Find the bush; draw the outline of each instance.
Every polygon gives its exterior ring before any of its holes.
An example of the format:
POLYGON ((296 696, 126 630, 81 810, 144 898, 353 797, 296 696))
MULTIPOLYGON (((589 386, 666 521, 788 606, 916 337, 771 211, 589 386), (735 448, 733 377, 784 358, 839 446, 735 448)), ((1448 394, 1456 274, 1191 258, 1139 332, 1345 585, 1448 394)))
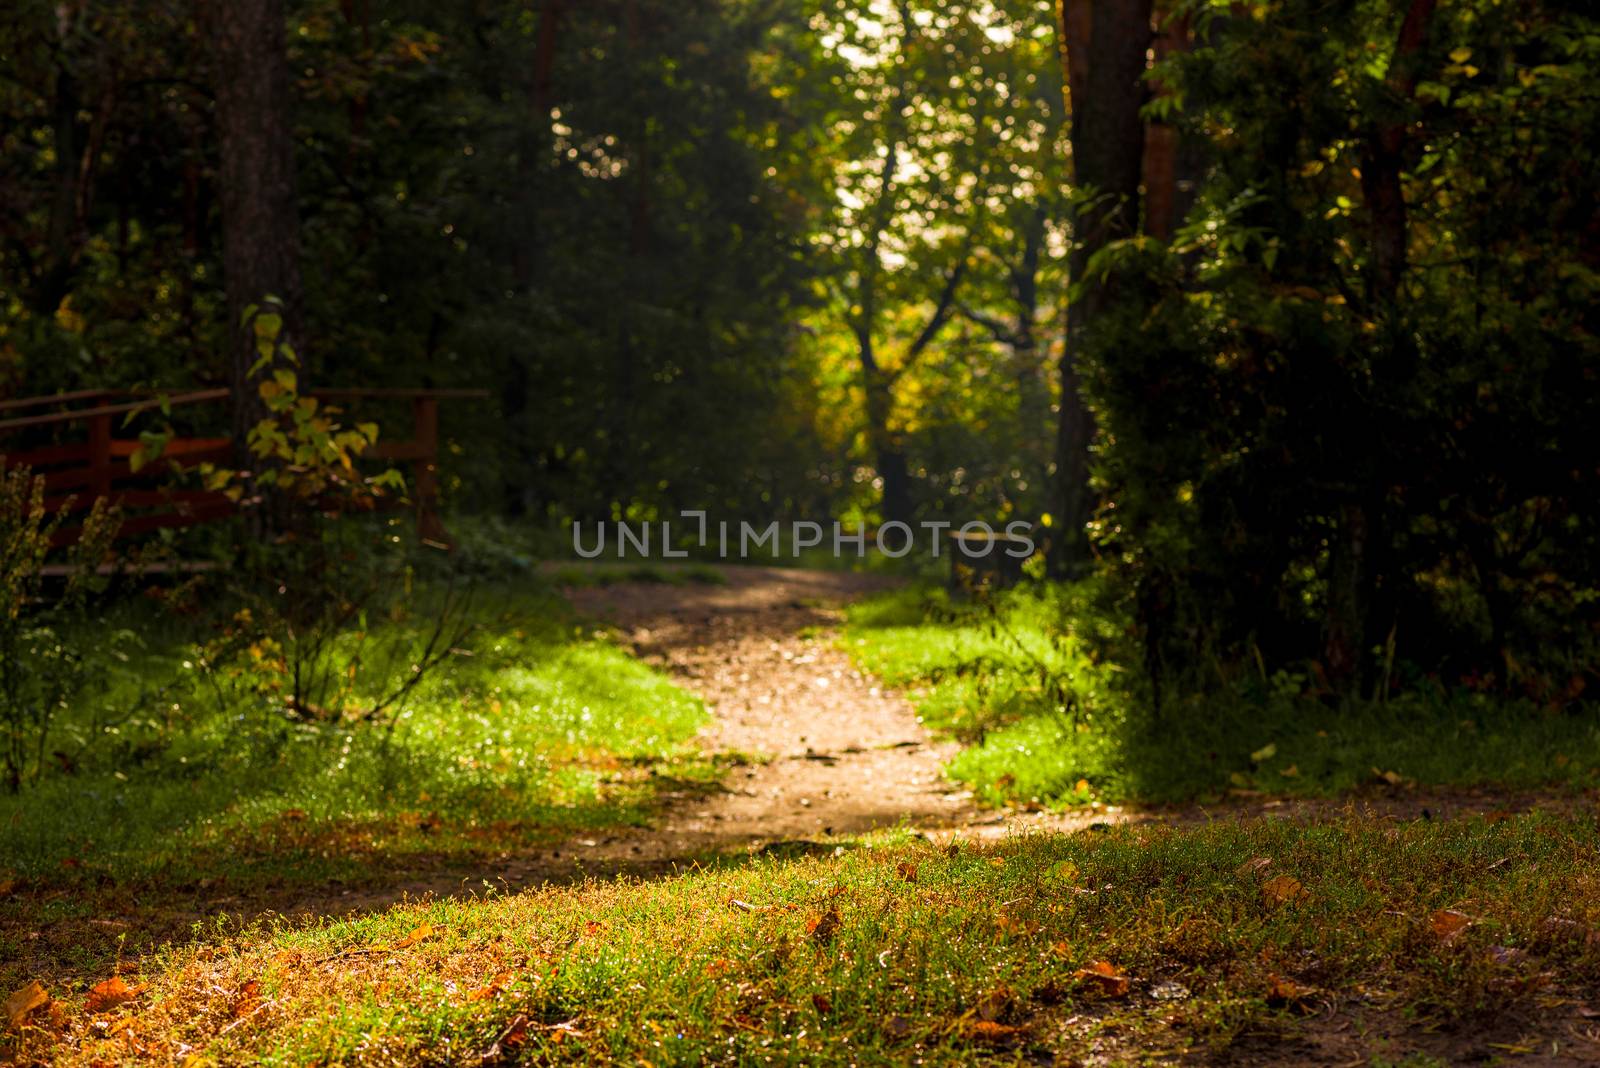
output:
POLYGON ((107 642, 87 640, 82 623, 88 616, 92 599, 107 583, 97 570, 107 557, 121 518, 103 499, 96 501, 77 536, 63 554, 65 564, 60 589, 46 589, 45 565, 71 504, 49 514, 44 503, 45 480, 25 468, 0 468, 0 744, 0 768, 9 791, 18 793, 25 781, 36 778, 44 765, 52 721, 69 700, 92 687, 105 687, 107 675, 93 664, 106 652, 107 642))

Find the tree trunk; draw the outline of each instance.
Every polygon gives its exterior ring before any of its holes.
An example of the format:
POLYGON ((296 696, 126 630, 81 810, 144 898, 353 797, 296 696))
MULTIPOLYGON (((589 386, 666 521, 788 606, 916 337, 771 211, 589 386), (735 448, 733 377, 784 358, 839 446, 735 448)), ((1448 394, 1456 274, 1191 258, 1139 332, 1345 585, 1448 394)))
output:
MULTIPOLYGON (((1145 128, 1138 112, 1146 97, 1142 78, 1151 37, 1151 0, 1061 0, 1059 24, 1070 104, 1075 195, 1091 191, 1093 197, 1077 199, 1069 273, 1074 286, 1083 279, 1088 261, 1109 243, 1132 234, 1137 224, 1145 128)), ((1059 535, 1052 547, 1053 570, 1060 575, 1081 570, 1090 560, 1086 529, 1094 505, 1089 485, 1089 450, 1094 434, 1093 416, 1085 402, 1080 354, 1099 314, 1114 298, 1107 284, 1086 285, 1068 306, 1066 346, 1061 361, 1062 394, 1057 444, 1057 490, 1061 510, 1059 535)))
POLYGON ((245 447, 247 433, 265 414, 252 370, 259 357, 253 325, 246 321, 247 310, 273 298, 281 303, 280 345, 305 358, 290 91, 283 0, 210 0, 207 5, 220 151, 220 194, 223 228, 223 265, 229 323, 229 346, 235 445, 242 463, 249 463, 245 447))
MULTIPOLYGON (((1323 634, 1323 664, 1332 687, 1343 694, 1358 686, 1369 636, 1383 633, 1392 625, 1392 594, 1380 599, 1376 594, 1386 577, 1376 565, 1389 557, 1381 499, 1375 501, 1370 486, 1363 484, 1340 507, 1329 555, 1328 587, 1323 634), (1374 618, 1380 611, 1391 619, 1374 618)), ((1400 383, 1410 378, 1415 360, 1414 345, 1395 319, 1407 265, 1410 222, 1401 179, 1412 136, 1407 125, 1399 122, 1374 123, 1367 131, 1363 151, 1361 183, 1370 226, 1367 292, 1370 304, 1388 326, 1387 369, 1381 380, 1400 383)), ((1401 28, 1390 68, 1389 86, 1398 96, 1410 98, 1414 87, 1413 58, 1424 42, 1436 0, 1412 0, 1401 28)), ((1363 483, 1375 477, 1382 457, 1368 457, 1371 462, 1355 464, 1363 483)))

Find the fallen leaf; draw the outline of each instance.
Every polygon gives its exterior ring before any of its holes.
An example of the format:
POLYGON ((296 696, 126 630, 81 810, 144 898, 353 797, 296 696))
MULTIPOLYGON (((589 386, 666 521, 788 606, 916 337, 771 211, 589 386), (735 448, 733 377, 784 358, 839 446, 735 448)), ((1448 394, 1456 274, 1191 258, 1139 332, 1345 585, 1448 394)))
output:
POLYGON ((231 1007, 232 1016, 237 1019, 248 1015, 256 1009, 260 1002, 260 984, 258 980, 252 979, 243 984, 235 997, 231 1007))
POLYGON ((1297 765, 1292 764, 1280 770, 1279 775, 1288 778, 1297 777, 1299 773, 1297 765))
POLYGON ((812 995, 811 999, 814 1007, 819 1015, 825 1016, 832 1012, 833 1006, 831 1000, 826 994, 821 993, 817 993, 812 995))
POLYGON ((918 865, 911 862, 900 862, 897 866, 896 871, 900 878, 906 882, 911 883, 916 883, 918 875, 918 865))
POLYGON ((504 971, 493 977, 487 985, 471 992, 467 995, 468 1001, 489 1000, 496 998, 513 980, 513 973, 509 971, 504 971))
POLYGON ((1078 866, 1070 860, 1061 860, 1054 863, 1048 870, 1048 875, 1053 879, 1068 883, 1076 883, 1079 872, 1078 866))
POLYGON ((968 1021, 964 1029, 965 1037, 971 1041, 983 1044, 1008 1044, 1025 1030, 1021 1027, 984 1020, 968 1021))
POLYGON ((1433 934, 1446 944, 1456 939, 1472 922, 1471 918, 1459 911, 1442 909, 1432 914, 1429 920, 1429 927, 1433 934))
POLYGON ((977 1006, 977 1014, 982 1021, 1000 1021, 1012 1006, 1014 1000, 1011 990, 1003 984, 996 987, 979 999, 977 1006))
POLYGON ((1276 755, 1277 751, 1275 743, 1270 743, 1265 746, 1255 751, 1250 754, 1250 759, 1253 764, 1261 764, 1271 759, 1276 755))
POLYGON ((33 981, 9 995, 4 1004, 4 1011, 7 1017, 9 1027, 14 1030, 18 1029, 29 1013, 50 1001, 49 995, 38 981, 33 981))
POLYGON ((1091 790, 1091 783, 1085 778, 1080 778, 1075 785, 1075 792, 1079 794, 1088 794, 1091 790))
POLYGON ((828 910, 820 916, 808 921, 806 928, 809 936, 819 944, 827 944, 833 939, 841 925, 841 919, 837 906, 830 906, 828 910))
POLYGON ((1266 881, 1262 886, 1262 894, 1267 903, 1274 906, 1280 906, 1293 901, 1305 895, 1306 891, 1299 880, 1290 875, 1280 875, 1266 881))
POLYGON ((1240 876, 1255 875, 1272 864, 1271 858, 1264 856, 1257 856, 1247 860, 1238 867, 1237 872, 1240 876))
POLYGON ((302 821, 306 819, 308 815, 305 809, 291 808, 283 811, 281 816, 284 820, 291 821, 302 821))
POLYGON ((1487 957, 1492 963, 1503 966, 1509 966, 1520 962, 1527 957, 1526 951, 1516 948, 1512 948, 1494 944, 1487 952, 1487 957))
POLYGON ((138 987, 130 987, 121 977, 113 977, 94 986, 89 992, 86 1009, 91 1013, 102 1013, 118 1006, 134 998, 144 989, 142 985, 138 987))
POLYGON ((1279 1008, 1299 1005, 1314 992, 1312 988, 1296 983, 1291 979, 1274 974, 1269 976, 1266 1000, 1270 1007, 1279 1008))
POLYGON ((403 949, 414 945, 432 936, 435 932, 431 924, 424 922, 392 946, 393 949, 403 949))
POLYGON ((1073 976, 1076 980, 1088 982, 1103 995, 1110 997, 1122 997, 1128 995, 1130 982, 1127 976, 1120 974, 1110 962, 1102 960, 1093 962, 1090 967, 1077 969, 1073 976))

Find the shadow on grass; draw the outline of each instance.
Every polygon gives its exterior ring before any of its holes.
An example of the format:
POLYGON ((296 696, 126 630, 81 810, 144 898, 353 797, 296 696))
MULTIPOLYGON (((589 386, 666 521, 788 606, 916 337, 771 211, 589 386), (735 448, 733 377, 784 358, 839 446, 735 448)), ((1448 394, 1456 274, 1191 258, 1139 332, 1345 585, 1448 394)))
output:
POLYGON ((851 608, 846 646, 861 665, 907 693, 931 728, 952 735, 968 747, 951 763, 951 774, 991 802, 1052 806, 1101 801, 1167 803, 1261 793, 1289 797, 1326 797, 1366 787, 1495 785, 1510 789, 1549 788, 1580 790, 1600 785, 1600 728, 1591 709, 1557 711, 1483 693, 1416 690, 1385 702, 1358 701, 1336 708, 1304 692, 1304 682, 1286 674, 1213 693, 1178 693, 1155 718, 1139 699, 1135 668, 1114 659, 1127 628, 1096 610, 1088 591, 1044 584, 1009 592, 992 604, 953 602, 941 591, 899 589, 851 608))

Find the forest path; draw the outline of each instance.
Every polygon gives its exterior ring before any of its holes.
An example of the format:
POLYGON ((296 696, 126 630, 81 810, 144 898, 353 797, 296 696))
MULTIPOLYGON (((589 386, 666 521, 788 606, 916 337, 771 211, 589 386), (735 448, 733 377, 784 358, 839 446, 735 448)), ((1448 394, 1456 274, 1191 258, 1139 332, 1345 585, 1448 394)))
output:
POLYGON ((1124 820, 1195 824, 1217 819, 1324 818, 1351 808, 1378 818, 1432 818, 1545 806, 1570 807, 1575 799, 1538 793, 1508 795, 1492 789, 1405 789, 1378 784, 1353 797, 1298 799, 1240 796, 1216 805, 1145 807, 1092 806, 1060 812, 983 808, 942 770, 959 746, 930 736, 908 701, 856 667, 837 641, 845 604, 896 584, 878 575, 725 565, 722 584, 627 581, 564 590, 581 614, 617 629, 638 657, 660 668, 705 701, 710 716, 696 741, 708 756, 730 764, 721 784, 667 783, 651 825, 599 830, 503 857, 467 873, 446 870, 364 891, 344 891, 335 899, 301 900, 287 912, 318 913, 377 908, 406 897, 473 892, 487 884, 509 891, 595 876, 661 877, 711 859, 769 852, 782 856, 831 852, 840 846, 830 839, 903 824, 933 840, 996 840, 1021 831, 1073 831, 1124 820))
POLYGON ((944 778, 943 768, 957 746, 932 739, 907 702, 855 667, 836 641, 844 603, 894 584, 884 578, 850 573, 725 566, 725 585, 628 583, 569 590, 568 597, 583 614, 618 627, 641 659, 663 669, 705 701, 711 717, 698 740, 707 753, 735 761, 722 792, 669 805, 650 835, 649 854, 687 856, 859 833, 904 822, 920 830, 942 830, 996 818, 974 806, 970 794, 944 778))
POLYGON ((513 857, 498 878, 511 888, 621 871, 649 877, 716 855, 833 851, 830 839, 903 824, 935 840, 994 839, 1025 831, 1073 831, 1124 820, 1195 824, 1217 819, 1319 818, 1353 807, 1378 818, 1435 818, 1564 802, 1540 793, 1510 796, 1491 789, 1402 789, 1378 784, 1354 797, 1281 799, 1243 794, 1216 805, 1096 806, 1060 811, 982 808, 962 785, 945 778, 944 765, 960 750, 957 743, 932 737, 906 698, 857 668, 837 642, 846 604, 897 584, 884 576, 752 566, 722 566, 723 583, 620 582, 566 589, 566 596, 583 615, 617 628, 637 657, 663 670, 704 701, 711 716, 696 740, 708 755, 733 764, 719 789, 690 784, 662 792, 666 802, 650 826, 583 835, 554 848, 513 857))

